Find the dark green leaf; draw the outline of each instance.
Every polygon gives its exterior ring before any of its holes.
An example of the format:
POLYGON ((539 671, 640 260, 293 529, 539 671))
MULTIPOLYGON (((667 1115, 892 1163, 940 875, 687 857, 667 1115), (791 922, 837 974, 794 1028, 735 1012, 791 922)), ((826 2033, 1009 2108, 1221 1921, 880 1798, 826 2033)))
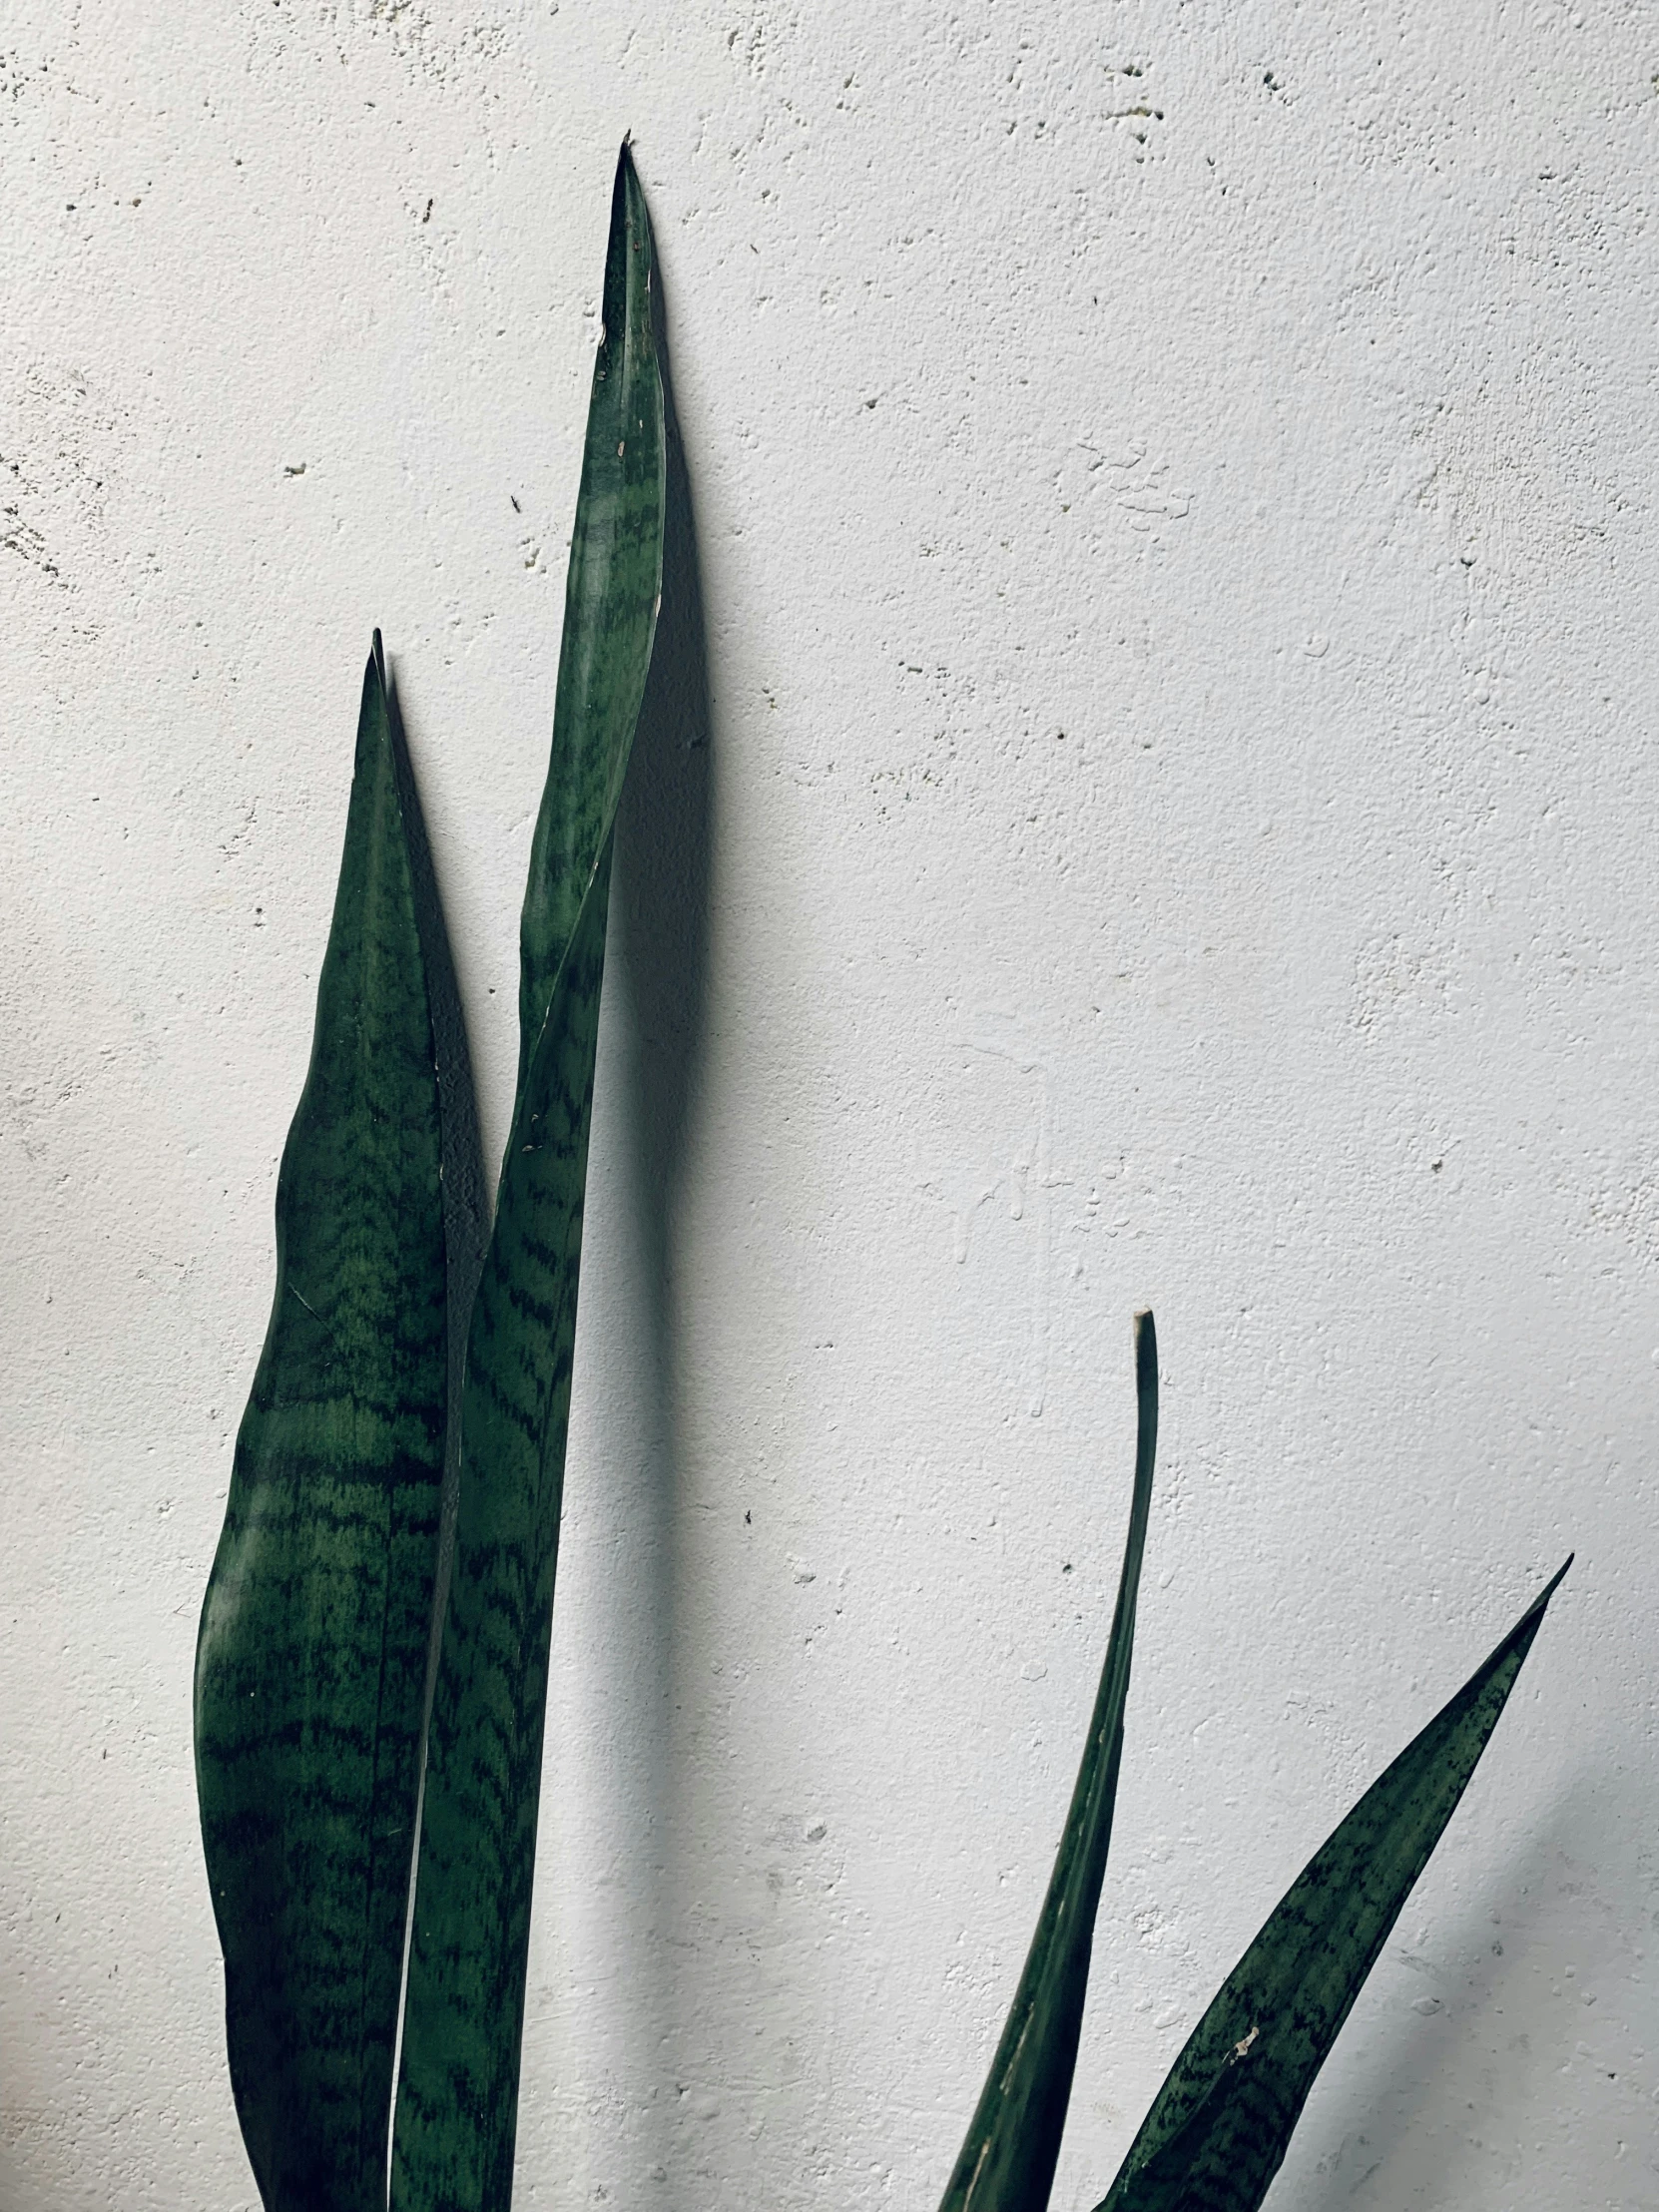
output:
POLYGON ((205 1851, 226 1966, 228 2041, 233 2088, 260 2190, 270 2212, 367 2212, 382 2205, 392 2060, 413 1836, 445 1428, 445 1259, 435 1047, 377 635, 364 682, 344 850, 330 936, 321 970, 311 1066, 278 1172, 276 1301, 235 1456, 225 1525, 203 1609, 196 1673, 197 1766, 205 1851))
POLYGON ((1298 1878, 1229 1978, 1175 2063, 1099 2212, 1256 2212, 1277 2172, 1314 2080, 1485 1747, 1565 1568, 1564 1564, 1486 1662, 1371 1788, 1298 1878))
POLYGON ((644 691, 661 585, 665 476, 663 397, 652 326, 650 230, 642 196, 625 148, 613 200, 604 309, 572 552, 550 774, 537 829, 523 923, 521 1082, 500 1188, 496 1225, 472 1315, 463 1405, 460 1488, 452 1570, 431 1723, 391 2183, 397 2212, 504 2212, 510 2198, 550 1631, 576 1315, 587 1145, 604 952, 613 820, 644 691))
POLYGON ((942 2212, 1044 2212, 1050 2194, 1072 2084, 1090 1964, 1094 1924, 1106 1864, 1121 1756, 1138 1590, 1151 1497, 1158 1413, 1158 1369, 1153 1316, 1145 1312, 1135 1320, 1138 1439, 1128 1538, 1108 1648, 1082 1764, 1038 1926, 989 2075, 943 2199, 942 2212))
POLYGON ((601 341, 594 371, 582 477, 572 537, 549 769, 533 838, 521 927, 519 1092, 551 1003, 553 983, 609 838, 644 695, 662 588, 666 453, 661 375, 653 335, 652 245, 648 216, 627 146, 618 162, 602 299, 601 341))

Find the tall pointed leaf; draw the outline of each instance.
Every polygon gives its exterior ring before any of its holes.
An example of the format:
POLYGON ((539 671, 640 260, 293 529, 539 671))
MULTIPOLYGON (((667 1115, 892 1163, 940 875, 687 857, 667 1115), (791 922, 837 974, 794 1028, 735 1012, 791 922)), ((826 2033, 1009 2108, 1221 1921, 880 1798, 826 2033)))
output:
POLYGON ((661 372, 654 341, 653 255, 648 214, 626 144, 616 171, 602 302, 601 338, 593 377, 581 483, 572 537, 549 769, 533 839, 521 924, 519 1092, 549 1010, 554 982, 610 835, 644 695, 661 597, 666 494, 666 443, 661 372))
POLYGON ((1570 1557, 1475 1674, 1369 1790, 1299 1877, 1228 1979, 1178 2058, 1099 2212, 1256 2212, 1277 2172, 1313 2082, 1485 1747, 1570 1557))
POLYGON ((445 1427, 445 1251, 433 1031, 377 635, 364 680, 347 827, 332 926, 320 974, 312 1062, 278 1172, 276 1300, 235 1456, 224 1528, 202 1612, 195 1689, 197 1768, 205 1851, 225 1961, 230 2070, 242 2125, 267 2212, 368 2212, 382 2204, 393 2051, 413 1834, 445 1427))
POLYGON ((1072 2085, 1091 1956, 1094 1925, 1107 1857, 1122 1749, 1138 1590, 1152 1489, 1158 1410, 1158 1368, 1153 1316, 1137 1315, 1135 1328, 1138 1439, 1129 1529, 1111 1633, 1088 1739, 1051 1879, 1024 1970, 984 2089, 942 2201, 942 2212, 1044 2212, 1052 2185, 1072 2085))
POLYGON ((472 1315, 463 1400, 460 1486, 452 1569, 432 1713, 392 2165, 391 2202, 398 2212, 504 2212, 510 2201, 552 1605, 575 1329, 586 1161, 615 812, 644 691, 661 588, 665 474, 663 398, 652 325, 650 228, 627 148, 618 163, 604 291, 604 326, 595 371, 569 579, 552 752, 524 910, 520 1088, 501 1180, 496 1225, 472 1315))

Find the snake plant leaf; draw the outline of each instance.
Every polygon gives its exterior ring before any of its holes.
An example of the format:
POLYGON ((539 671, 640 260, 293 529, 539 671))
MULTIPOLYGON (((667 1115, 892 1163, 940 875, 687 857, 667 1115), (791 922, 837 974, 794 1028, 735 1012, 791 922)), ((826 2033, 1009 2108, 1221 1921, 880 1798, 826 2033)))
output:
POLYGON ((1177 2059, 1099 2212, 1257 2212, 1277 2171, 1317 2073, 1475 1769, 1570 1557, 1475 1674, 1375 1783, 1303 1871, 1236 1967, 1177 2059))
POLYGON ((582 475, 567 574, 567 592, 548 776, 534 831, 521 925, 519 1092, 550 1007, 553 983, 609 837, 643 701, 661 597, 666 493, 666 441, 661 372, 654 339, 653 257, 649 218, 627 145, 619 156, 602 300, 601 340, 593 378, 582 475))
POLYGON ((615 813, 644 692, 661 589, 665 494, 665 408, 653 327, 651 235, 644 200, 625 146, 613 196, 604 302, 569 577, 550 773, 536 831, 522 927, 521 1076, 492 1235, 469 1330, 454 1551, 431 1719, 391 2176, 393 2212, 505 2212, 510 2199, 552 1608, 575 1329, 585 1177, 615 813))
POLYGON ((1137 1315, 1135 1329, 1138 1436, 1128 1536, 1107 1653, 1085 1749, 1056 1861, 1029 1953, 985 2086, 942 2200, 942 2212, 1044 2212, 1051 2190, 1072 2085, 1091 1958, 1093 1932, 1107 1857, 1121 1759, 1138 1591, 1151 1499, 1158 1413, 1158 1367, 1153 1315, 1137 1315))
POLYGON ((205 1852, 225 1962, 230 2072, 244 2134, 267 2212, 376 2212, 382 2206, 392 2065, 413 1840, 445 1432, 445 1248, 433 1031, 378 634, 364 679, 344 847, 330 936, 320 972, 312 1060, 278 1173, 276 1299, 234 1459, 225 1523, 200 1620, 195 1690, 197 1773, 205 1852))

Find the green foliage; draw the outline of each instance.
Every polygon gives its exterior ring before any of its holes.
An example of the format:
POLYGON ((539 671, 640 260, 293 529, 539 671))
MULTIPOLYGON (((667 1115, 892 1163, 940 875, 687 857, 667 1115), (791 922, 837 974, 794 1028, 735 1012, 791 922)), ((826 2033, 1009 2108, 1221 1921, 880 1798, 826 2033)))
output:
POLYGON ((203 1608, 196 1674, 197 1763, 205 1852, 226 1966, 228 2039, 233 2091, 266 2205, 364 2208, 383 2203, 384 2160, 437 1542, 445 1424, 445 1251, 433 1031, 378 640, 365 675, 338 899, 320 976, 312 1063, 281 1163, 276 1197, 277 1283, 270 1329, 237 1446, 225 1525, 203 1608))
POLYGON ((575 1329, 588 1132, 604 957, 613 822, 645 687, 661 590, 665 472, 663 392, 652 330, 650 228, 632 164, 624 154, 614 196, 603 314, 571 561, 550 773, 536 830, 522 928, 520 1084, 499 1189, 496 1223, 473 1309, 463 1397, 459 1501, 452 1572, 431 1723, 391 2185, 393 2212, 491 2212, 509 2205, 554 1582, 575 1329))
POLYGON ((1097 1908, 1106 1864, 1122 1749, 1137 1596, 1151 1497, 1158 1410, 1158 1366, 1153 1316, 1146 1312, 1135 1319, 1138 1436, 1129 1532, 1107 1654, 1077 1783, 1039 1923, 990 2073, 944 2196, 944 2212, 1040 2212, 1047 2202, 1059 2152, 1079 2041, 1097 1908))
POLYGON ((442 1091, 421 926, 423 845, 398 751, 378 641, 367 673, 338 900, 319 990, 315 1057, 280 1170, 276 1307, 244 1428, 200 1637, 195 1725, 204 1838, 227 1972, 228 2039, 239 2112, 267 2212, 377 2212, 385 2205, 393 2062, 417 1816, 419 1849, 391 2169, 391 2201, 405 2212, 504 2212, 510 2201, 536 1818, 614 820, 645 689, 661 594, 665 496, 665 409, 653 324, 651 231, 626 147, 613 194, 604 305, 570 565, 550 770, 535 833, 522 923, 521 1068, 494 1224, 466 1331, 452 1546, 440 1557, 446 1424, 446 1302, 465 1309, 469 1270, 445 1245, 444 1141, 474 1110, 452 1069, 442 1091))
POLYGON ((1099 2212, 1255 2212, 1280 2165, 1317 2073, 1473 1773, 1537 1632, 1550 1597, 1567 1569, 1564 1564, 1480 1668, 1372 1786, 1296 1880, 1220 1991, 1169 2074, 1099 2212))
MULTIPOLYGON (((472 1099, 420 823, 376 635, 365 677, 338 893, 319 985, 313 1058, 278 1175, 276 1301, 236 1453, 226 1519, 203 1610, 196 1679, 197 1764, 205 1850, 226 1966, 229 2059, 238 2109, 266 2211, 473 2212, 509 2212, 548 1669, 614 825, 652 657, 665 557, 666 429, 647 213, 626 147, 613 193, 603 311, 569 569, 552 746, 522 913, 519 1075, 493 1230, 478 1273, 472 1099), (401 2071, 391 2095, 401 1997, 401 2071)), ((1559 1574, 1475 1675, 1370 1790, 1294 1884, 1189 2039, 1099 2212, 1257 2212, 1326 2054, 1472 1773, 1536 1634, 1559 1574)), ((1104 1669, 1055 1868, 1005 2029, 943 2200, 943 2212, 1046 2212, 1069 2103, 1120 1769, 1159 1414, 1156 1337, 1147 1313, 1136 1319, 1138 1441, 1126 1549, 1104 1669)))
MULTIPOLYGON (((1318 2072, 1474 1771, 1570 1558, 1468 1682, 1373 1785, 1298 1878, 1212 2003, 1167 2078, 1099 2212, 1258 2212, 1318 2072)), ((1074 2069, 1093 1923, 1102 1881, 1123 1728, 1138 1579, 1150 1496, 1157 1382, 1151 1315, 1137 1321, 1137 1379, 1141 1415, 1128 1553, 1088 1746, 1035 1940, 977 2111, 943 2199, 946 2212, 1044 2212, 1050 2192, 1074 2069)))

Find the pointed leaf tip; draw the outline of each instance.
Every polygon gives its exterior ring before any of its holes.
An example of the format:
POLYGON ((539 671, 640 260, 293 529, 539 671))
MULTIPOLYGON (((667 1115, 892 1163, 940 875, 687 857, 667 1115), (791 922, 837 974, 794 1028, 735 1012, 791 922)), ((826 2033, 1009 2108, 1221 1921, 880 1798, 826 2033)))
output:
POLYGON ((1566 1559, 1544 1586, 1505 1641, 1510 1642, 1523 1631, 1538 1622, 1573 1563, 1575 1554, 1569 1553, 1566 1559))
POLYGON ((623 138, 619 150, 614 179, 614 200, 619 203, 626 198, 639 199, 641 191, 632 149, 632 139, 630 133, 623 138))
POLYGON ((573 526, 548 779, 534 834, 521 924, 519 1081, 492 1238, 468 1328, 452 1568, 434 1686, 389 2201, 396 2212, 503 2212, 511 2193, 552 1609, 576 1320, 587 1151, 604 959, 613 825, 646 686, 661 590, 666 484, 664 399, 652 316, 650 223, 626 143, 618 157, 581 483, 573 526))
POLYGON ((195 1700, 196 1754, 204 1849, 225 1963, 228 2058, 239 2117, 265 2205, 368 2207, 381 2189, 409 1877, 408 1850, 386 1848, 412 1826, 441 1508, 448 1362, 442 1110, 408 822, 399 802, 376 632, 363 680, 339 880, 318 983, 311 1063, 285 1145, 276 1193, 276 1280, 270 1328, 236 1446, 225 1522, 200 1620, 195 1700))
POLYGON ((1382 1775, 1309 1862, 1219 1992, 1173 2066, 1099 2212, 1259 2212, 1316 2076, 1470 1778, 1535 1638, 1544 1607, 1571 1562, 1570 1557, 1474 1674, 1382 1775))
POLYGON ((1107 1653, 1071 1806, 1031 1948, 983 2091, 944 2195, 940 2212, 1046 2212, 1070 2096, 1087 1986, 1094 1926, 1107 1858, 1122 1749, 1138 1590, 1147 1532, 1157 1428, 1157 1347, 1150 1312, 1135 1316, 1138 1410, 1136 1460, 1128 1535, 1107 1653))

